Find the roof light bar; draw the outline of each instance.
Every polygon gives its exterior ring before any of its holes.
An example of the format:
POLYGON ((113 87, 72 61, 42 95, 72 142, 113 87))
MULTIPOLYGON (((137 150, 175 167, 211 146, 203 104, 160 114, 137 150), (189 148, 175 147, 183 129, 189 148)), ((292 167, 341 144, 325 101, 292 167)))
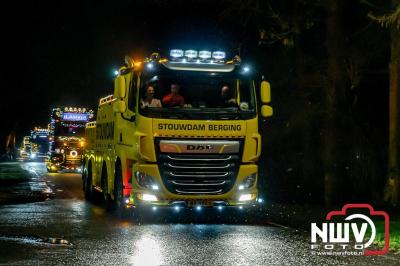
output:
MULTIPOLYGON (((198 50, 190 49, 186 50, 178 49, 171 49, 170 52, 170 59, 172 64, 187 64, 210 65, 216 65, 214 64, 221 65, 229 64, 240 65, 240 58, 236 57, 232 60, 226 63, 226 52, 219 50, 214 51, 206 50, 198 50)), ((168 61, 162 62, 164 63, 168 61)))
POLYGON ((226 53, 222 51, 215 51, 212 53, 212 57, 217 60, 220 60, 225 59, 226 55, 226 53))
POLYGON ((211 57, 211 53, 212 52, 208 51, 202 50, 204 51, 200 51, 198 57, 205 60, 206 59, 212 58, 211 57))
POLYGON ((185 56, 191 59, 194 58, 196 58, 198 54, 199 53, 195 50, 186 50, 185 52, 185 56))
POLYGON ((183 57, 184 53, 184 51, 179 49, 174 49, 170 51, 170 56, 174 58, 176 58, 183 57))

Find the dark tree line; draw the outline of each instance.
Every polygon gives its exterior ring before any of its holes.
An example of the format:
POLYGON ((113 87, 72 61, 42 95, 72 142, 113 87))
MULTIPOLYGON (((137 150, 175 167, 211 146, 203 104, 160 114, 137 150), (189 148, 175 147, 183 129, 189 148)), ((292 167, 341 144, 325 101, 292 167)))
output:
POLYGON ((265 179, 262 184, 268 196, 276 200, 286 201, 324 203, 328 206, 351 201, 371 201, 381 205, 385 201, 394 205, 399 204, 399 138, 398 134, 399 116, 398 102, 400 49, 399 45, 400 1, 332 0, 325 1, 293 0, 276 1, 248 0, 244 1, 227 1, 230 7, 221 13, 221 21, 229 24, 240 33, 238 40, 240 52, 256 59, 258 69, 270 80, 273 90, 274 117, 262 125, 264 139, 262 172, 265 179))

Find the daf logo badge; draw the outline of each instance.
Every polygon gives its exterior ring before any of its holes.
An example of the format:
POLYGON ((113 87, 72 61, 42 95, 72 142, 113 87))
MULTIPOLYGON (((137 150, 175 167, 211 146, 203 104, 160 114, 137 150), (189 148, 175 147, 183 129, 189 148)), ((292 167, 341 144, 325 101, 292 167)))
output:
POLYGON ((164 153, 180 153, 203 154, 228 154, 239 153, 240 149, 240 145, 239 141, 212 140, 160 140, 160 151, 164 153))
POLYGON ((191 150, 194 151, 192 150, 201 151, 211 150, 213 149, 213 145, 209 145, 209 144, 207 145, 187 145, 187 150, 191 150))

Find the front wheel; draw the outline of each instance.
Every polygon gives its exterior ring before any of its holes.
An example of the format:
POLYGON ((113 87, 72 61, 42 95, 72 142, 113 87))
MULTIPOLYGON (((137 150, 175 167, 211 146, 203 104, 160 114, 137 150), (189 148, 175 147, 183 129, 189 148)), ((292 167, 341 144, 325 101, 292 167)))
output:
POLYGON ((117 164, 115 168, 114 190, 114 202, 113 207, 117 213, 118 216, 122 218, 130 217, 134 215, 133 211, 132 209, 128 209, 126 208, 126 204, 124 200, 123 189, 123 181, 122 170, 120 164, 117 164))

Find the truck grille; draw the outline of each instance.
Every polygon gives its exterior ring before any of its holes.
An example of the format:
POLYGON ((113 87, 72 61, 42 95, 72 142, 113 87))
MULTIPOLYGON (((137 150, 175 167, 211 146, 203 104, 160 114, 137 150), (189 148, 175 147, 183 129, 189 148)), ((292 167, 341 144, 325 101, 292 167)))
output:
POLYGON ((228 192, 234 185, 238 171, 240 162, 240 153, 234 154, 189 154, 165 153, 157 152, 160 171, 164 184, 169 191, 175 194, 198 195, 216 195, 228 192))
POLYGON ((79 156, 73 157, 69 155, 66 155, 65 162, 65 163, 70 164, 80 164, 81 162, 81 157, 79 156))

